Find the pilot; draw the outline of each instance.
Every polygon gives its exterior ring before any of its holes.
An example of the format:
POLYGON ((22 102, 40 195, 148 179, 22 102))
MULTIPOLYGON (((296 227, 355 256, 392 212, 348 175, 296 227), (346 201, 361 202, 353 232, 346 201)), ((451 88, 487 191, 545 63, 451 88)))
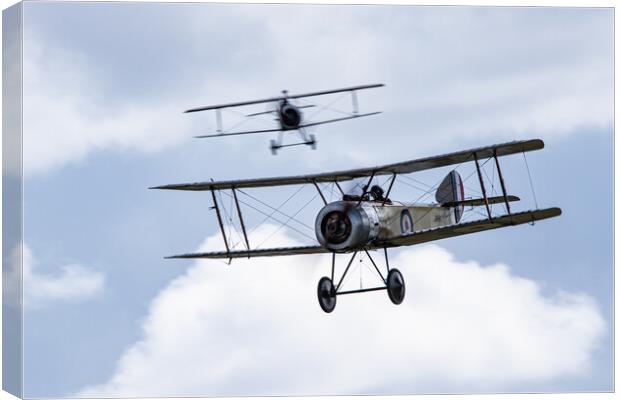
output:
POLYGON ((370 194, 374 201, 390 201, 384 197, 384 190, 378 185, 373 185, 370 190, 370 194))

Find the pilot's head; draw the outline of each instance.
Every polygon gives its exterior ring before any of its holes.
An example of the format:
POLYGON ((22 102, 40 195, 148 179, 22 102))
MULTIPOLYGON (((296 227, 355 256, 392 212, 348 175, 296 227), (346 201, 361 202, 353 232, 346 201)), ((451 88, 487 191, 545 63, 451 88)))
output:
POLYGON ((384 199, 383 194, 384 196, 384 190, 378 185, 373 185, 370 190, 370 194, 374 200, 382 200, 384 199))

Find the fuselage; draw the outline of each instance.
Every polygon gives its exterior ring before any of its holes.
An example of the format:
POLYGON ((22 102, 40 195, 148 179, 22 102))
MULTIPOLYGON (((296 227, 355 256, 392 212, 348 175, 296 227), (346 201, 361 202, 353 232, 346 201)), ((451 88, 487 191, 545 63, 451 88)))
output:
POLYGON ((328 204, 318 213, 315 224, 315 231, 318 241, 324 246, 332 251, 343 252, 363 248, 377 241, 449 225, 456 223, 455 214, 452 207, 446 207, 439 204, 410 204, 398 202, 368 201, 338 201, 328 204))

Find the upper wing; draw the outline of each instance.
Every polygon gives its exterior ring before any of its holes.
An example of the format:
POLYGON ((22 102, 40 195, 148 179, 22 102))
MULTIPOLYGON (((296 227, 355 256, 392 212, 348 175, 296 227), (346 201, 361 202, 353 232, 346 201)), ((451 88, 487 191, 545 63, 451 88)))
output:
POLYGON ((387 239, 377 244, 376 248, 388 247, 407 246, 468 234, 509 226, 524 224, 561 215, 561 208, 548 208, 545 209, 521 212, 503 216, 453 225, 421 231, 406 235, 399 236, 387 239))
POLYGON ((237 188, 244 188, 287 185, 342 181, 350 180, 371 175, 403 174, 456 164, 473 160, 474 153, 480 158, 491 157, 495 153, 498 157, 521 152, 537 150, 544 148, 544 142, 538 138, 533 140, 517 141, 483 147, 442 155, 375 167, 306 175, 225 181, 172 184, 152 187, 152 189, 189 190, 199 191, 204 190, 215 190, 237 188))
POLYGON ((279 248, 246 250, 239 250, 227 252, 225 251, 198 253, 194 253, 177 255, 166 257, 171 259, 174 258, 202 258, 223 259, 242 258, 274 256, 294 255, 326 253, 330 251, 321 246, 301 246, 297 247, 279 248))
POLYGON ((363 85, 343 88, 324 91, 313 92, 302 94, 288 95, 287 98, 297 98, 310 97, 330 94, 344 92, 359 90, 374 88, 386 86, 383 84, 369 84, 367 85, 363 85))
POLYGON ((283 99, 284 98, 281 96, 276 97, 254 100, 222 104, 195 108, 184 111, 185 113, 189 113, 202 111, 219 109, 233 107, 234 107, 272 102, 278 101, 283 99))
POLYGON ((290 95, 274 97, 262 99, 239 102, 230 103, 208 106, 190 109, 184 112, 188 113, 217 109, 249 105, 272 102, 287 99, 291 99, 316 96, 357 90, 367 89, 384 86, 384 84, 371 84, 367 85, 363 85, 331 90, 290 95))

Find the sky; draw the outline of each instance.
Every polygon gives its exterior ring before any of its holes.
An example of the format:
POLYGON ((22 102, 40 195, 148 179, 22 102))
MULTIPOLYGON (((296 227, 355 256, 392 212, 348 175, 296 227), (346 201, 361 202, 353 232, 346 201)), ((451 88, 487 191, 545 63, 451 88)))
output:
MULTIPOLYGON (((24 3, 24 186, 25 395, 30 396, 150 396, 451 393, 613 391, 612 263, 613 17, 611 9, 104 3, 24 3), (516 210, 562 206, 561 218, 391 251, 392 261, 404 274, 408 293, 402 306, 393 306, 383 292, 339 298, 335 312, 325 316, 316 303, 316 282, 329 272, 329 258, 317 256, 240 260, 227 267, 220 261, 170 261, 162 256, 223 247, 208 193, 157 192, 146 188, 159 184, 309 173, 383 164, 512 140, 542 137, 547 148, 526 155, 534 189, 533 194, 522 155, 501 159, 509 191, 523 198, 516 210), (359 93, 361 112, 381 110, 384 114, 315 128, 319 149, 291 148, 274 157, 268 152, 269 135, 207 140, 191 138, 215 130, 214 114, 182 114, 185 109, 208 104, 274 96, 284 89, 294 93, 377 82, 387 86, 359 93)), ((294 229, 264 224, 251 233, 250 242, 264 246, 313 242, 313 232, 300 224, 294 229)), ((308 204, 296 217, 311 226, 321 204, 312 188, 305 188, 282 210, 290 215, 308 204)), ((433 184, 449 171, 444 169, 401 179, 393 195, 408 201, 420 197, 409 185, 433 184)), ((279 204, 299 188, 251 191, 268 204, 279 204)), ((361 259, 347 285, 372 284, 373 277, 361 259)), ((348 97, 320 99, 340 110, 350 108, 348 97)), ((244 121, 237 113, 223 113, 226 128, 244 121)), ((243 210, 251 227, 261 221, 261 214, 243 210)), ((475 176, 466 182, 471 196, 476 194, 475 176)), ((484 167, 498 190, 491 162, 484 167)), ((469 177, 472 166, 461 166, 459 172, 469 177)), ((19 174, 16 164, 4 174, 19 174)))

